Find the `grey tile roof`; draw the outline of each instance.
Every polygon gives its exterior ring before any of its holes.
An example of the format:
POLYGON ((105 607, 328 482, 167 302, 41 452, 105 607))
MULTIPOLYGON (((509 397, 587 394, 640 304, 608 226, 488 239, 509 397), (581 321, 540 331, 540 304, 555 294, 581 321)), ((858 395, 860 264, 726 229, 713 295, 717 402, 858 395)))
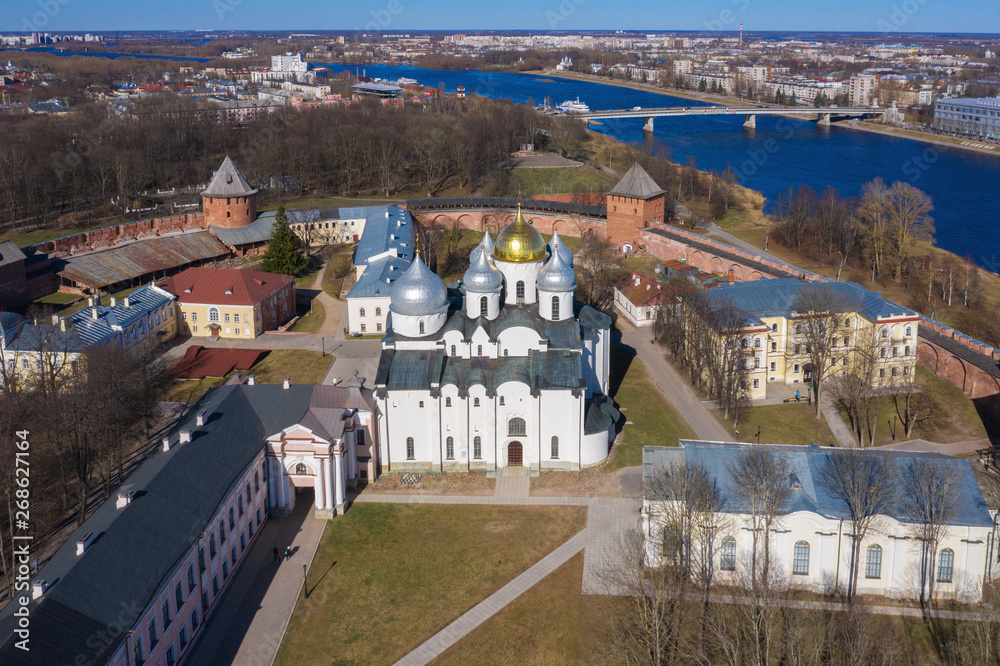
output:
POLYGON ((26 260, 25 256, 13 241, 4 241, 0 243, 0 267, 26 260))
POLYGON ((613 404, 611 400, 605 396, 600 396, 588 401, 586 411, 584 429, 584 434, 589 435, 607 431, 618 419, 620 414, 613 404))
POLYGON ((207 188, 202 192, 202 196, 217 197, 235 197, 246 196, 256 193, 257 190, 251 187, 243 175, 227 155, 219 170, 215 172, 207 188))
POLYGON ((241 227, 229 228, 214 226, 210 227, 213 233, 226 245, 232 247, 269 241, 271 239, 276 218, 273 213, 260 215, 256 220, 249 224, 241 227))
MULTIPOLYGON (((820 474, 830 456, 844 455, 844 450, 812 444, 807 446, 785 445, 760 445, 785 458, 791 474, 800 482, 802 488, 793 488, 780 513, 789 514, 798 511, 810 511, 831 519, 849 519, 843 502, 831 495, 819 480, 820 474)), ((690 440, 679 440, 680 447, 643 447, 643 472, 644 480, 656 474, 658 470, 671 464, 698 464, 704 467, 718 486, 725 500, 724 509, 731 512, 741 512, 743 508, 733 496, 730 468, 740 454, 749 445, 729 442, 709 442, 690 440)), ((956 490, 959 497, 951 525, 989 527, 994 524, 968 461, 934 453, 898 451, 874 449, 873 454, 892 457, 900 467, 916 460, 923 460, 948 467, 961 478, 956 490)), ((891 510, 891 517, 906 523, 906 518, 898 508, 891 510)))
MULTIPOLYGON (((133 474, 138 479, 155 467, 155 472, 128 507, 113 512, 113 518, 84 556, 77 558, 70 552, 72 566, 50 589, 32 613, 32 649, 27 658, 8 641, 0 650, 0 664, 74 664, 78 654, 87 656, 90 663, 103 663, 115 650, 181 558, 189 550, 248 465, 263 450, 265 438, 312 415, 312 421, 332 425, 330 418, 354 405, 372 405, 371 392, 366 389, 293 385, 287 390, 278 385, 259 384, 255 386, 229 385, 211 390, 173 430, 171 452, 153 455, 133 474), (178 430, 192 430, 192 442, 176 444, 178 430), (203 410, 211 416, 204 427, 196 427, 195 415, 203 410), (103 634, 107 641, 93 639, 103 634)), ((66 543, 72 551, 76 543, 66 543)))
POLYGON ((57 353, 75 353, 84 351, 85 345, 70 325, 63 331, 59 325, 26 323, 21 327, 12 341, 7 341, 7 349, 16 352, 28 352, 43 351, 57 353))
POLYGON ((807 282, 793 278, 779 278, 744 282, 720 284, 716 289, 706 292, 706 297, 713 303, 729 302, 759 323, 759 317, 776 316, 790 316, 793 312, 797 297, 806 289, 820 286, 831 290, 843 298, 847 311, 858 312, 870 320, 889 317, 917 317, 918 313, 886 299, 879 293, 870 291, 855 283, 845 282, 807 282))
POLYGON ((118 300, 114 306, 95 306, 84 308, 69 316, 73 329, 85 345, 99 345, 113 339, 126 328, 144 319, 156 311, 174 300, 173 295, 161 288, 154 285, 147 285, 128 294, 129 307, 125 307, 125 299, 118 300), (98 319, 94 319, 92 314, 95 307, 98 311, 98 319))
POLYGON ((638 163, 635 163, 625 174, 622 178, 607 194, 642 199, 648 199, 665 193, 638 163))

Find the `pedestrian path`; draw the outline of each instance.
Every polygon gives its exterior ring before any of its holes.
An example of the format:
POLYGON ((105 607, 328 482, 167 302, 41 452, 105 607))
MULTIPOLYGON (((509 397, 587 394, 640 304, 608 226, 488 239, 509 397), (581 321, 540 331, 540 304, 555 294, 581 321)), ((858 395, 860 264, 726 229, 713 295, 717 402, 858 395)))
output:
POLYGON ((299 497, 293 514, 283 519, 270 518, 263 526, 246 559, 238 571, 234 572, 228 588, 209 617, 206 630, 184 660, 189 666, 212 666, 216 664, 231 664, 270 666, 275 659, 292 612, 300 596, 304 579, 302 566, 311 564, 328 521, 314 518, 312 498, 299 497), (285 546, 291 546, 293 557, 277 562, 273 557, 273 547, 283 551, 285 546))
POLYGON ((495 484, 494 497, 504 499, 515 499, 528 497, 530 493, 530 481, 531 477, 528 469, 523 467, 517 468, 510 468, 498 470, 495 484))
POLYGON ((825 393, 821 399, 820 410, 837 442, 837 446, 848 448, 855 448, 857 445, 851 430, 834 404, 828 393, 825 393))
POLYGON ((583 530, 554 550, 506 585, 440 631, 397 662, 397 666, 421 666, 430 662, 471 632, 582 550, 587 542, 589 528, 583 530))

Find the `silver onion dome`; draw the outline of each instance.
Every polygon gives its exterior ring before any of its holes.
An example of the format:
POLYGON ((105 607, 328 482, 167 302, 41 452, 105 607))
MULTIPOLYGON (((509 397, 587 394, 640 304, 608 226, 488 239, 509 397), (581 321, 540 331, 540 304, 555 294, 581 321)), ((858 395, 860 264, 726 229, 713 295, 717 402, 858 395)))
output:
POLYGON ((474 260, 476 254, 481 248, 485 248, 485 253, 488 257, 492 255, 495 245, 493 240, 488 231, 486 231, 482 240, 470 253, 470 261, 474 260))
POLYGON ((555 247, 562 257, 563 261, 570 267, 574 266, 574 257, 572 252, 559 236, 557 231, 553 230, 553 235, 547 247, 551 255, 555 247))
POLYGON ((429 270, 417 253, 415 260, 402 276, 395 281, 390 291, 391 311, 404 315, 425 315, 433 313, 447 304, 447 289, 442 279, 429 270))
POLYGON ((471 264, 464 275, 463 281, 467 291, 480 293, 497 291, 502 287, 503 281, 502 273, 494 266, 488 257, 488 251, 483 244, 471 254, 471 264))
POLYGON ((539 271, 537 277, 536 284, 539 291, 554 292, 563 292, 574 291, 576 286, 574 269, 564 260, 564 255, 561 251, 561 243, 555 242, 552 246, 552 255, 539 271))

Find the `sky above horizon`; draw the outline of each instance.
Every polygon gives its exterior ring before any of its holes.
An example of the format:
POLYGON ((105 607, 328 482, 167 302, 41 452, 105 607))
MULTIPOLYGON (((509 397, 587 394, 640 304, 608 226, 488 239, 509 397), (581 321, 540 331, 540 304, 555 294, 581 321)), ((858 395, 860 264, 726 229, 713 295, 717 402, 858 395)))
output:
POLYGON ((392 33, 416 30, 532 30, 666 30, 737 31, 742 21, 746 31, 841 31, 882 33, 941 32, 1000 32, 1000 3, 995 0, 969 0, 946 2, 939 0, 746 0, 708 0, 700 3, 646 0, 507 0, 498 3, 463 0, 359 0, 349 3, 318 0, 119 0, 8 0, 0 21, 0 31, 217 30, 331 30, 392 33))

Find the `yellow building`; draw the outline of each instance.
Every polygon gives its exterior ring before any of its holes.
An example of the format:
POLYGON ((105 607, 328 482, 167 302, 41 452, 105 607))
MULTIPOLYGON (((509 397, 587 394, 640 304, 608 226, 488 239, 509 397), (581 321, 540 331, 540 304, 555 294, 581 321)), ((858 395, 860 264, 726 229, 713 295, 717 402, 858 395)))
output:
POLYGON ((240 339, 253 339, 265 331, 275 329, 295 314, 295 292, 293 279, 289 276, 247 270, 197 267, 188 269, 166 281, 162 287, 176 296, 180 312, 182 332, 191 336, 240 339))
POLYGON ((713 310, 730 305, 740 314, 743 324, 726 335, 743 353, 747 369, 747 395, 752 401, 768 398, 768 387, 777 383, 799 390, 805 398, 816 374, 809 344, 819 338, 810 332, 810 321, 822 317, 824 326, 833 325, 822 338, 828 347, 824 355, 829 366, 822 378, 834 376, 860 362, 862 356, 872 358, 874 385, 887 385, 908 382, 914 375, 917 358, 918 314, 856 284, 839 282, 810 283, 789 278, 725 284, 704 294, 713 310), (821 289, 830 294, 830 302, 836 304, 834 313, 817 315, 809 312, 800 312, 802 295, 806 289, 821 289))

